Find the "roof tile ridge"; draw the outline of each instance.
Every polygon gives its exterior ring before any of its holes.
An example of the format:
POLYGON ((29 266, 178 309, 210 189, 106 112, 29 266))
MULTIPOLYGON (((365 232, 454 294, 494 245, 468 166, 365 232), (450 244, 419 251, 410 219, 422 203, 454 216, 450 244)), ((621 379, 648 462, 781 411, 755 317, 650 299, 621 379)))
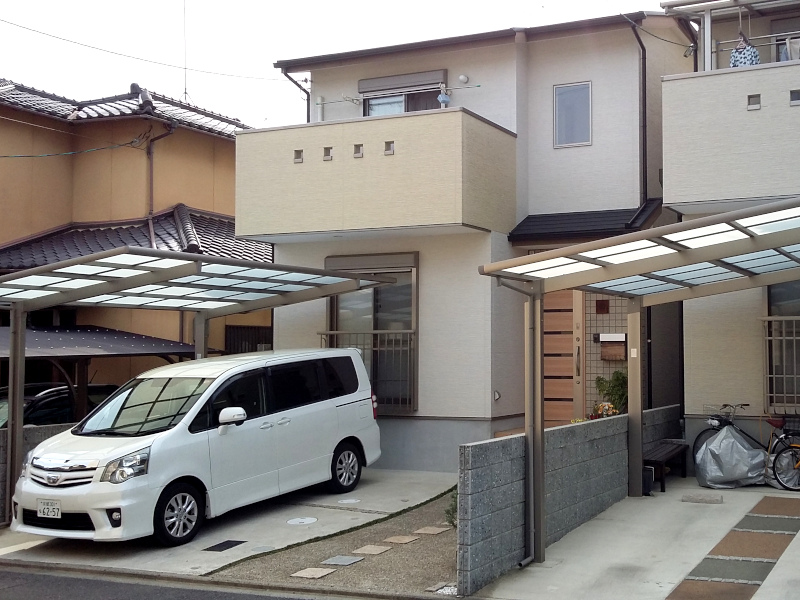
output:
POLYGON ((176 222, 177 228, 183 251, 193 253, 202 253, 199 237, 194 227, 188 207, 184 203, 179 203, 175 205, 173 212, 176 222))

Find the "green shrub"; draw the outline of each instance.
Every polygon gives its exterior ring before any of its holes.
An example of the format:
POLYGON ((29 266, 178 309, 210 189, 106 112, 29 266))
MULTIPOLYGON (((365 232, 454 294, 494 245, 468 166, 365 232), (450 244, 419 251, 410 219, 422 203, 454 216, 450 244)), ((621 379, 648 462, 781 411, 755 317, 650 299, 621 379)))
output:
POLYGON ((602 396, 605 401, 610 403, 619 413, 623 413, 627 412, 628 396, 628 377, 625 372, 617 370, 612 375, 610 379, 600 376, 596 377, 596 386, 598 393, 602 396))
POLYGON ((450 503, 445 509, 445 520, 450 526, 455 528, 457 526, 458 518, 458 493, 454 490, 451 494, 450 499, 450 503))

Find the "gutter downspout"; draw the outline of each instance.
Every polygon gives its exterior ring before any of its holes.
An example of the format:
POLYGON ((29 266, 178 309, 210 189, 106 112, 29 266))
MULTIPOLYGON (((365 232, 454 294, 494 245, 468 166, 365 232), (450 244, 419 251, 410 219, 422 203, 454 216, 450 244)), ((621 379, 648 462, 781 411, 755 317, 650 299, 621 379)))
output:
POLYGON ((641 138, 640 161, 640 183, 641 187, 640 200, 640 206, 644 205, 647 199, 648 193, 648 186, 647 169, 648 165, 647 156, 647 76, 646 63, 647 57, 646 48, 637 30, 638 24, 636 25, 631 25, 631 29, 640 47, 641 59, 640 75, 641 83, 640 100, 641 138))
POLYGON ((306 98, 306 111, 307 123, 310 123, 311 109, 310 94, 309 90, 306 90, 298 81, 294 79, 287 73, 285 69, 282 69, 281 71, 283 75, 304 93, 306 98))
POLYGON ((151 247, 156 250, 157 247, 155 237, 153 222, 154 204, 154 161, 153 157, 154 151, 154 143, 159 140, 172 134, 176 128, 174 122, 170 122, 168 126, 168 131, 149 140, 146 153, 148 158, 149 188, 148 211, 147 218, 151 243, 151 247))

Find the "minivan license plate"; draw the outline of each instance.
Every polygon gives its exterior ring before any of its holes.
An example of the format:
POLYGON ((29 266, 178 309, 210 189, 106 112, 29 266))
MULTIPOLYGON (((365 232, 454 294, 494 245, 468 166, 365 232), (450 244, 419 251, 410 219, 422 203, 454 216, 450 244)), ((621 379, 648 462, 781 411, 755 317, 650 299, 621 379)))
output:
POLYGON ((37 499, 38 503, 37 516, 47 518, 61 518, 61 510, 60 501, 56 500, 41 499, 37 499))

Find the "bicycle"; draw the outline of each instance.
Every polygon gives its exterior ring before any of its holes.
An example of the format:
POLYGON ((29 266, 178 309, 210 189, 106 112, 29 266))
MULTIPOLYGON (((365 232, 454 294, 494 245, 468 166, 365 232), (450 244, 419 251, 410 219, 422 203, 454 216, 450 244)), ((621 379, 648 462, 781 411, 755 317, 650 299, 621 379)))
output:
MULTIPOLYGON (((765 445, 735 424, 735 416, 737 411, 750 405, 746 403, 733 405, 729 404, 721 404, 720 411, 729 410, 727 414, 716 414, 709 416, 706 420, 709 427, 701 431, 695 439, 693 446, 693 457, 695 461, 698 452, 705 442, 725 427, 730 426, 752 442, 755 448, 761 448, 769 454, 775 453, 775 448, 780 447, 782 451, 791 445, 792 439, 796 437, 800 438, 800 431, 786 430, 779 436, 774 435, 776 430, 784 430, 786 423, 786 418, 782 416, 766 418, 766 422, 773 427, 768 445, 765 445)), ((800 444, 797 449, 800 450, 800 444)))
POLYGON ((792 441, 789 445, 781 449, 776 455, 773 461, 772 470, 776 481, 784 488, 791 491, 800 491, 800 443, 792 441))

